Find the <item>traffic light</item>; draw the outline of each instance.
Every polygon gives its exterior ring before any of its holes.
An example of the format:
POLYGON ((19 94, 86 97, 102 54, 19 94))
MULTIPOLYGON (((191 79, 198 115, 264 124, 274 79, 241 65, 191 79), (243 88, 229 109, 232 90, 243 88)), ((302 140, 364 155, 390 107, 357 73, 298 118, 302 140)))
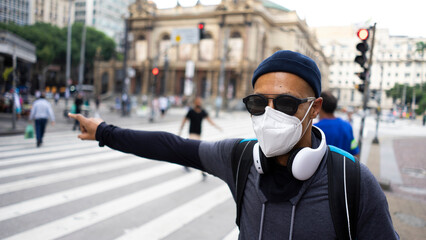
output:
POLYGON ((369 30, 367 29, 359 29, 357 33, 357 37, 362 41, 356 45, 356 49, 360 52, 360 54, 356 56, 354 61, 360 65, 363 70, 364 71, 355 73, 363 82, 363 83, 355 85, 355 87, 359 92, 364 93, 365 85, 365 81, 367 80, 368 74, 368 67, 365 66, 367 59, 366 54, 369 49, 368 42, 367 44, 367 40, 369 37, 369 30))
POLYGON ((204 22, 199 22, 201 23, 198 23, 199 34, 199 38, 200 40, 204 38, 205 32, 205 26, 204 22))
POLYGON ((159 74, 159 69, 156 67, 152 69, 152 73, 155 77, 156 76, 159 74))
POLYGON ((359 92, 364 93, 365 85, 364 83, 360 84, 356 84, 355 87, 359 92))
POLYGON ((366 71, 362 72, 359 72, 355 73, 361 80, 365 81, 366 79, 366 74, 367 76, 366 72, 367 73, 366 71))
POLYGON ((359 29, 357 33, 358 38, 362 41, 356 45, 356 49, 360 52, 360 55, 357 55, 355 58, 355 62, 359 64, 363 69, 366 69, 366 67, 364 66, 367 60, 366 53, 369 49, 369 47, 367 43, 367 40, 369 36, 369 30, 367 29, 359 29))

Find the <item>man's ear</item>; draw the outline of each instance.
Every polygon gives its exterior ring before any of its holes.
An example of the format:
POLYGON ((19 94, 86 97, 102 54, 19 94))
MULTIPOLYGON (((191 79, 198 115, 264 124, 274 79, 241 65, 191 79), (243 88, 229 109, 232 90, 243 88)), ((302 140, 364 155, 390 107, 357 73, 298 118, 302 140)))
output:
POLYGON ((313 111, 311 113, 310 118, 312 119, 316 118, 319 113, 320 112, 322 107, 323 99, 324 98, 321 97, 317 98, 314 102, 312 107, 313 111))

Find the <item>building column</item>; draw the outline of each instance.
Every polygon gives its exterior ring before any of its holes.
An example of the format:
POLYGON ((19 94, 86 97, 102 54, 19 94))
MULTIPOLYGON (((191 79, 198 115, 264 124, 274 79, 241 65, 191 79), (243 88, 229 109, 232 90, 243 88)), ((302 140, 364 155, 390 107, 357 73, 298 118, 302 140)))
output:
POLYGON ((214 70, 210 73, 212 73, 212 97, 216 98, 218 95, 218 86, 219 72, 219 68, 218 70, 214 70))
POLYGON ((172 96, 170 95, 174 95, 175 91, 174 92, 176 81, 176 69, 171 67, 168 75, 167 84, 167 95, 172 96))
POLYGON ((145 61, 144 65, 141 67, 142 77, 143 77, 142 84, 141 94, 144 95, 148 95, 149 91, 150 76, 150 72, 149 61, 145 61))

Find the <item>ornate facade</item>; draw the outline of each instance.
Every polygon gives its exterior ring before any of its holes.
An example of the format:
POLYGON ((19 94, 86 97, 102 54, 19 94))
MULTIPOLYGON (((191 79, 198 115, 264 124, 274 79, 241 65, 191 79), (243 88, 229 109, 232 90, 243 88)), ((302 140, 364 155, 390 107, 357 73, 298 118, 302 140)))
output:
MULTIPOLYGON (((252 91, 251 82, 252 73, 260 62, 277 50, 290 50, 297 51, 309 56, 317 62, 322 74, 323 88, 327 89, 329 62, 323 53, 316 37, 304 21, 300 20, 295 11, 291 11, 269 1, 251 0, 224 0, 220 5, 206 6, 200 4, 186 8, 179 6, 169 9, 157 9, 153 2, 145 0, 138 0, 130 6, 130 17, 128 21, 130 36, 127 66, 134 69, 134 74, 130 74, 129 93, 139 95, 161 94, 179 96, 185 95, 185 86, 193 86, 192 95, 201 96, 208 99, 221 95, 224 100, 240 99, 252 91), (186 28, 195 28, 202 21, 205 25, 205 37, 196 44, 188 44, 173 38, 173 29, 186 28), (195 68, 193 77, 186 77, 185 70, 188 61, 193 61, 195 68), (151 71, 156 66, 160 70, 158 76, 154 77, 151 71)), ((119 71, 123 66, 122 62, 113 62, 96 62, 94 71, 95 87, 98 93, 121 93, 124 81, 123 71, 119 71)))

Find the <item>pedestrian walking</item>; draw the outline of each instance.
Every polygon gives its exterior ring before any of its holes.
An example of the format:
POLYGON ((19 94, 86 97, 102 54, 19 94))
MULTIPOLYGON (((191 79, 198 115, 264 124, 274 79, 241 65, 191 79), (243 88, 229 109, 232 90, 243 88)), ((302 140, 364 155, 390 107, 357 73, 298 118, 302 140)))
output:
POLYGON ((151 100, 150 105, 150 111, 149 122, 154 122, 155 119, 158 112, 159 112, 160 108, 159 98, 157 97, 155 97, 151 100))
MULTIPOLYGON (((211 125, 215 127, 219 130, 222 131, 222 130, 219 126, 214 123, 208 115, 207 111, 203 109, 202 104, 202 100, 200 97, 196 97, 194 101, 194 106, 188 110, 188 111, 186 115, 182 121, 179 132, 179 135, 181 135, 184 126, 187 121, 189 121, 189 139, 199 140, 201 139, 202 123, 205 118, 211 125)), ((205 179, 207 175, 203 172, 202 171, 203 180, 205 179)), ((185 171, 189 171, 189 167, 185 167, 185 171)))
POLYGON ((252 83, 255 92, 242 100, 250 114, 256 139, 228 139, 211 142, 183 138, 166 132, 139 131, 121 128, 107 124, 100 119, 88 119, 81 115, 69 115, 73 118, 80 120, 82 132, 78 137, 84 140, 98 140, 100 145, 142 157, 171 162, 205 171, 223 180, 229 187, 236 202, 237 216, 236 222, 240 231, 238 239, 400 239, 393 226, 385 194, 369 169, 350 154, 336 147, 328 146, 323 131, 311 124, 320 111, 323 101, 321 97, 321 75, 316 63, 310 58, 299 53, 282 50, 275 53, 261 62, 253 74, 252 83))
POLYGON ((161 114, 162 119, 165 115, 167 111, 168 107, 169 103, 168 105, 168 100, 165 96, 161 96, 159 99, 159 106, 161 114))
MULTIPOLYGON (((78 93, 75 99, 74 104, 75 108, 75 112, 76 114, 80 114, 82 109, 83 101, 83 95, 80 93, 78 93)), ((77 119, 75 119, 72 130, 74 131, 79 127, 79 123, 77 119)))
POLYGON ((335 146, 340 148, 348 152, 357 157, 359 157, 359 149, 358 144, 353 135, 353 131, 352 127, 350 123, 342 119, 335 116, 335 110, 337 109, 338 101, 336 97, 329 91, 325 91, 320 95, 323 99, 322 106, 319 115, 320 121, 314 125, 318 126, 324 133, 326 138, 327 144, 335 146))
POLYGON ((97 97, 96 95, 95 103, 96 111, 98 111, 100 106, 100 103, 101 99, 99 95, 97 97))
POLYGON ((59 92, 56 92, 54 96, 55 104, 56 106, 60 98, 60 96, 59 92))
POLYGON ((33 103, 30 114, 30 120, 34 120, 35 124, 36 136, 36 146, 39 147, 42 145, 45 131, 48 120, 50 119, 52 126, 56 125, 55 124, 55 118, 51 105, 45 98, 45 94, 41 93, 39 98, 33 103))
POLYGON ((186 122, 189 121, 189 138, 192 139, 199 140, 201 139, 202 125, 203 120, 205 119, 213 126, 219 130, 222 131, 222 130, 219 126, 215 124, 211 118, 209 116, 207 112, 202 106, 202 100, 200 97, 196 97, 194 101, 194 106, 188 110, 187 114, 186 115, 183 119, 179 130, 179 135, 181 135, 181 133, 186 122))

